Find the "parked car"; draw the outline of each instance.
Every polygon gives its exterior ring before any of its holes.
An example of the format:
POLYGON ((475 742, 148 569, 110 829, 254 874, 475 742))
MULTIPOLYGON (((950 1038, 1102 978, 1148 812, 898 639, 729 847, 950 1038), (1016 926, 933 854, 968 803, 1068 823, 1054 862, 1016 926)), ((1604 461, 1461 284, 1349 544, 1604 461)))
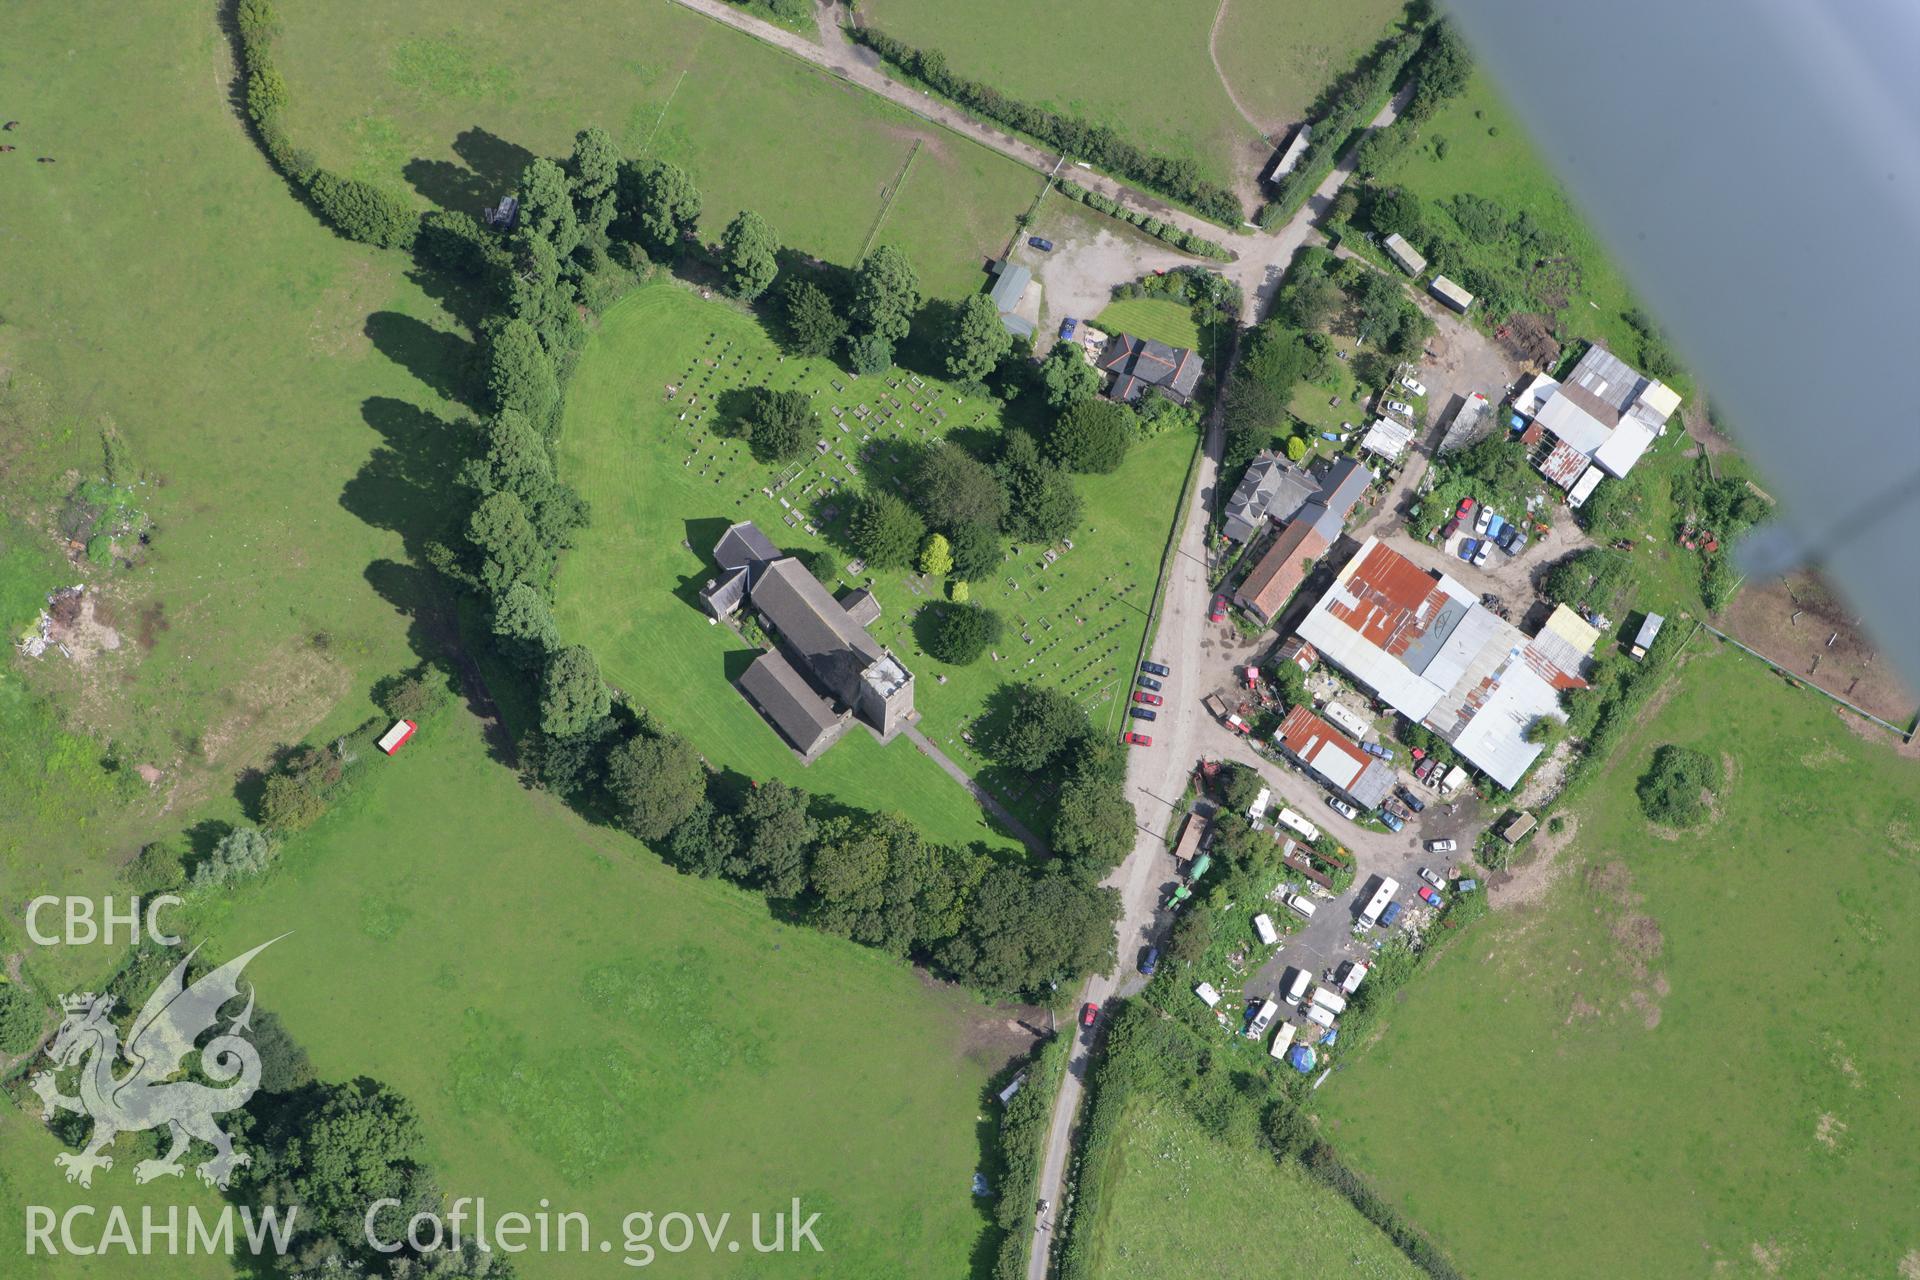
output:
POLYGON ((1152 706, 1161 706, 1165 699, 1159 694, 1143 691, 1135 691, 1132 698, 1135 703, 1152 706))
POLYGON ((1431 853, 1451 853, 1457 850, 1457 841, 1451 838, 1429 840, 1426 845, 1427 851, 1431 853))
POLYGON ((1409 403, 1397 400, 1387 400, 1385 406, 1389 412, 1411 419, 1414 414, 1414 409, 1409 403))
POLYGON ((1135 732, 1129 732, 1122 735, 1122 742, 1129 745, 1146 747, 1152 745, 1152 738, 1148 735, 1135 732))
POLYGON ((1139 962, 1138 971, 1144 976, 1152 976, 1155 971, 1159 957, 1158 947, 1149 946, 1139 962))
POLYGON ((1488 536, 1497 543, 1504 532, 1509 526, 1506 520, 1496 513, 1490 519, 1487 531, 1488 536))
POLYGON ((1316 912, 1316 905, 1303 895, 1298 893, 1285 895, 1282 900, 1286 906, 1304 918, 1310 920, 1316 912))
POLYGON ((1050 252, 1054 246, 1050 240, 1037 236, 1030 236, 1028 242, 1030 246, 1043 252, 1050 252))
POLYGON ((1512 524, 1508 524, 1496 541, 1502 550, 1510 556, 1517 555, 1526 546, 1526 537, 1519 527, 1512 524))
POLYGON ((1388 810, 1382 809, 1379 814, 1381 822, 1392 831, 1398 833, 1404 829, 1405 822, 1400 816, 1388 810))
POLYGON ((1137 678, 1136 683, 1139 687, 1159 692, 1163 687, 1160 681, 1156 680, 1149 676, 1142 675, 1137 678))
POLYGON ((1392 761, 1395 757, 1395 752, 1390 748, 1373 742, 1363 742, 1359 744, 1364 751, 1383 760, 1392 761))
POLYGON ((1397 921, 1403 910, 1402 904, 1397 901, 1387 903, 1380 916, 1379 923, 1382 927, 1390 927, 1397 921))
POLYGON ((1445 879, 1429 867, 1421 866, 1418 871, 1420 878, 1436 889, 1445 889, 1445 879))
POLYGON ((1429 885, 1421 885, 1418 890, 1419 897, 1430 906, 1437 907, 1442 905, 1443 901, 1439 893, 1429 885))
POLYGON ((1167 665, 1152 661, 1142 661, 1139 669, 1149 674, 1163 678, 1170 676, 1171 672, 1167 665))
POLYGON ((1485 535, 1488 531, 1494 514, 1490 507, 1481 506, 1476 516, 1474 528, 1475 535, 1485 535))
POLYGON ((1403 786, 1398 788, 1396 793, 1405 805, 1415 813, 1423 812, 1426 803, 1409 789, 1403 786))
POLYGON ((1157 719, 1157 711, 1141 706, 1134 706, 1129 709, 1129 715, 1135 719, 1151 721, 1157 719))
POLYGON ((1439 758, 1431 756, 1424 760, 1415 768, 1414 775, 1417 781, 1425 783, 1433 772, 1439 767, 1439 758))
POLYGON ((1476 504, 1472 497, 1462 499, 1456 511, 1456 516, 1463 520, 1472 515, 1476 504))
POLYGON ((1059 339, 1064 340, 1071 340, 1074 336, 1077 326, 1077 320, 1073 317, 1067 317, 1062 321, 1059 331, 1059 339))
POLYGON ((1408 374, 1400 379, 1400 384, 1417 397, 1421 397, 1427 394, 1426 386, 1408 374))
POLYGON ((1083 1009, 1081 1017, 1081 1026, 1086 1027, 1092 1026, 1097 1018, 1100 1006, 1095 1002, 1087 1002, 1083 1009))
POLYGON ((1225 593, 1217 594, 1213 599, 1209 615, 1210 621, 1216 622, 1223 621, 1227 615, 1229 604, 1229 600, 1225 593))
POLYGON ((1485 567, 1491 556, 1494 545, 1491 539, 1484 539, 1479 542, 1473 561, 1477 567, 1485 567))
POLYGON ((1359 816, 1357 810, 1350 804, 1336 797, 1327 797, 1328 806, 1349 820, 1357 820, 1359 816))
POLYGON ((1461 522, 1459 517, 1449 519, 1440 529, 1440 539, 1443 543, 1453 537, 1460 530, 1461 522))
POLYGON ((1463 539, 1457 553, 1458 557, 1465 561, 1471 563, 1479 548, 1479 543, 1477 539, 1470 537, 1463 539))

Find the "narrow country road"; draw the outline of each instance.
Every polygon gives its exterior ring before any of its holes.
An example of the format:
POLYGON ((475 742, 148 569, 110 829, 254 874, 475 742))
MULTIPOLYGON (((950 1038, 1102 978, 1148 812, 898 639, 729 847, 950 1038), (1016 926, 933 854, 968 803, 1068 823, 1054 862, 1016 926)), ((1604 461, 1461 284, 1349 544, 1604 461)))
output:
MULTIPOLYGON (((1050 1269, 1053 1219, 1061 1198, 1074 1130, 1097 1030, 1078 1027, 1078 1009, 1088 1002, 1103 1004, 1114 994, 1131 994, 1145 984, 1136 971, 1139 955, 1152 941, 1158 904, 1176 869, 1163 837, 1190 773, 1205 750, 1220 753, 1222 731, 1199 704, 1211 687, 1203 666, 1202 648, 1210 600, 1204 539, 1216 499, 1223 435, 1218 405, 1210 420, 1192 497, 1170 566, 1152 656, 1173 669, 1164 683, 1165 710, 1153 726, 1153 747, 1131 750, 1128 771, 1129 798, 1135 806, 1140 831, 1134 850, 1104 883, 1120 889, 1123 913, 1117 929, 1118 961, 1115 972, 1090 977, 1074 1009, 1075 1042, 1053 1111, 1036 1194, 1050 1209, 1035 1216, 1028 1280, 1045 1280, 1050 1269)), ((1261 236, 1236 266, 1259 264, 1257 278, 1240 275, 1245 295, 1244 322, 1256 323, 1265 312, 1294 253, 1318 234, 1314 226, 1354 168, 1349 150, 1296 216, 1274 234, 1261 236)), ((1388 103, 1369 125, 1374 130, 1392 123, 1408 98, 1404 93, 1388 103)), ((1356 827, 1339 833, 1353 845, 1371 844, 1370 834, 1356 827)))

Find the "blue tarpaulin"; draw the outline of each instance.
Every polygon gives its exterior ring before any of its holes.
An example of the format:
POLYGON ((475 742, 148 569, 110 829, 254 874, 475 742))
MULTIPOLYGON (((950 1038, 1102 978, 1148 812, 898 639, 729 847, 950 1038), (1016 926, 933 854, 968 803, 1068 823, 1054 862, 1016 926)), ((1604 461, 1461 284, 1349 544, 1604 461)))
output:
POLYGON ((1510 416, 1510 423, 1511 429, 1518 431, 1524 429, 1525 422, 1522 416, 1516 413, 1510 416))
POLYGON ((1310 1072, 1315 1065, 1316 1057, 1312 1048, 1304 1045, 1296 1045, 1289 1052, 1288 1059, 1290 1064, 1299 1072, 1303 1074, 1310 1072))

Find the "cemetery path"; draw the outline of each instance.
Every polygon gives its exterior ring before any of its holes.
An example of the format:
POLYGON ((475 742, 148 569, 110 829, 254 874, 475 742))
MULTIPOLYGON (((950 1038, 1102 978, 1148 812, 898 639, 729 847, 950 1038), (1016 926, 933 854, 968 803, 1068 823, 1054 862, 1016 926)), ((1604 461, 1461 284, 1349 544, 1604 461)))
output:
POLYGON ((1038 857, 1051 857, 1051 851, 1045 843, 1014 816, 995 796, 950 758, 914 724, 903 731, 912 743, 966 789, 996 820, 1038 857))

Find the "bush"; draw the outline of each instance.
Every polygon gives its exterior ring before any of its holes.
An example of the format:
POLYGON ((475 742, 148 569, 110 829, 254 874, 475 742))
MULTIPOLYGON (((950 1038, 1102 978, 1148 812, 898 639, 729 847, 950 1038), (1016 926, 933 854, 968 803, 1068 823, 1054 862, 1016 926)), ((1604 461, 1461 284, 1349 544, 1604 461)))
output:
POLYGON ((1667 827, 1685 827, 1696 825, 1708 815, 1712 794, 1722 783, 1720 764, 1713 757, 1691 748, 1668 743, 1655 752, 1648 772, 1639 780, 1636 790, 1643 812, 1650 821, 1667 827))
POLYGON ((313 176, 308 191, 316 207, 328 222, 347 238, 385 248, 403 248, 411 243, 418 231, 418 218, 406 201, 390 192, 358 179, 344 178, 326 171, 320 171, 313 176))
POLYGON ((297 831, 309 826, 326 812, 326 801, 319 789, 304 777, 284 773, 271 776, 265 784, 261 801, 261 818, 268 827, 282 831, 297 831))
POLYGON ((403 719, 419 722, 444 705, 449 696, 444 679, 433 669, 423 665, 409 671, 395 674, 382 679, 374 688, 373 699, 378 707, 396 720, 403 719))
POLYGON ((969 665, 978 660, 1002 633, 1002 624, 998 614, 982 606, 969 603, 937 602, 925 607, 930 620, 923 643, 928 653, 940 661, 959 666, 969 665))
POLYGON ((234 830, 220 840, 207 859, 194 870, 193 883, 196 888, 222 886, 260 874, 270 866, 279 852, 277 844, 267 833, 248 827, 234 830))
POLYGON ((185 878, 184 864, 186 851, 183 842, 176 837, 147 843, 123 871, 123 876, 137 895, 146 896, 181 885, 185 878))
POLYGON ((11 983, 0 982, 0 1053, 19 1054, 31 1049, 38 1040, 44 1017, 45 1006, 31 991, 11 983))

